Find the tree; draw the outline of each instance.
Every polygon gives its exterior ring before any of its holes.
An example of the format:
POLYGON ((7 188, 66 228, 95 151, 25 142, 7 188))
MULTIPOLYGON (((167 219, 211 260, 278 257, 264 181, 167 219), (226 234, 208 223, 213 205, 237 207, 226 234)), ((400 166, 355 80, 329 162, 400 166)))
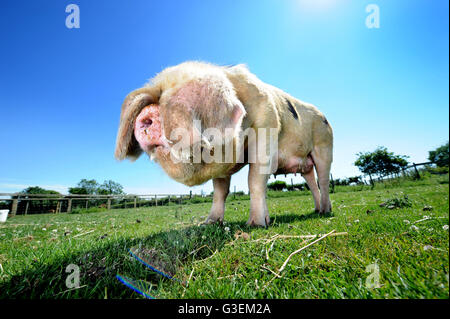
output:
POLYGON ((59 192, 52 190, 47 190, 42 188, 38 186, 33 186, 35 187, 29 187, 21 191, 20 193, 25 194, 60 194, 59 192))
MULTIPOLYGON (((118 183, 111 180, 104 181, 104 183, 100 184, 94 179, 89 180, 83 179, 76 185, 78 186, 69 188, 69 194, 76 195, 120 195, 125 194, 122 186, 118 183)), ((86 198, 90 206, 106 205, 107 200, 106 198, 98 199, 91 198, 86 198)), ((73 204, 74 207, 79 207, 81 201, 78 201, 73 204)))
POLYGON ((274 181, 273 183, 269 183, 267 186, 268 189, 276 191, 281 191, 288 188, 286 183, 283 181, 274 181))
POLYGON ((408 156, 400 155, 396 155, 392 152, 389 152, 386 147, 381 146, 376 148, 374 152, 361 152, 357 154, 358 157, 354 164, 354 165, 358 167, 361 172, 370 176, 371 179, 372 175, 377 175, 381 177, 392 174, 398 174, 402 169, 406 168, 408 164, 407 160, 408 156))
POLYGON ((429 154, 428 159, 432 162, 437 163, 435 164, 439 167, 448 167, 449 165, 449 142, 447 142, 447 143, 435 149, 436 150, 429 151, 429 154))
POLYGON ((69 189, 69 193, 74 194, 71 191, 75 191, 78 193, 74 193, 77 194, 88 194, 93 195, 98 193, 99 184, 98 183, 95 179, 89 180, 86 179, 82 179, 77 185, 77 187, 69 189))
POLYGON ((76 187, 69 188, 69 194, 78 194, 101 195, 119 195, 124 194, 123 186, 118 183, 111 180, 104 181, 103 184, 99 184, 95 179, 90 180, 82 179, 77 185, 76 187))
POLYGON ((87 189, 80 187, 72 187, 68 189, 69 194, 76 194, 87 195, 88 193, 87 189))
POLYGON ((98 193, 102 195, 120 195, 124 194, 123 187, 118 183, 111 180, 107 180, 109 181, 104 181, 104 183, 98 187, 98 193))

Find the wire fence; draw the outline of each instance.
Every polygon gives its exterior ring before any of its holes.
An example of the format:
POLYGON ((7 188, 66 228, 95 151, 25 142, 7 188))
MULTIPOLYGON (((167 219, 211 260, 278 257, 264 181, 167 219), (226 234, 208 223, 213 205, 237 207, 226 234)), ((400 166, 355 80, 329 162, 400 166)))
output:
MULTIPOLYGON (((15 193, 0 193, 0 209, 8 209, 11 217, 17 214, 23 214, 21 215, 44 213, 71 213, 90 212, 115 209, 135 209, 145 207, 150 207, 191 204, 207 202, 212 202, 212 194, 206 195, 193 195, 192 191, 188 194, 149 194, 137 195, 133 194, 113 195, 91 195, 71 194, 67 195, 57 194, 37 194, 15 193)), ((417 179, 421 178, 419 167, 434 164, 431 162, 424 163, 413 163, 409 166, 404 168, 401 173, 375 178, 369 175, 365 175, 355 176, 350 184, 358 184, 373 185, 377 182, 384 182, 388 180, 407 176, 417 179)), ((235 187, 234 192, 230 194, 234 199, 244 198, 248 198, 248 195, 241 191, 237 192, 235 187)), ((334 181, 331 175, 330 186, 331 192, 335 192, 335 186, 344 184, 339 184, 342 180, 336 179, 334 181)), ((300 190, 306 190, 310 189, 307 187, 300 190)), ((289 190, 298 190, 293 187, 289 190)))
POLYGON ((189 194, 150 194, 136 195, 132 194, 116 195, 72 195, 50 194, 3 193, 0 193, 0 209, 9 209, 11 217, 17 214, 24 214, 22 215, 41 213, 77 213, 83 211, 99 211, 104 210, 148 207, 155 206, 182 205, 188 203, 198 203, 210 201, 211 195, 193 195, 191 191, 189 194))

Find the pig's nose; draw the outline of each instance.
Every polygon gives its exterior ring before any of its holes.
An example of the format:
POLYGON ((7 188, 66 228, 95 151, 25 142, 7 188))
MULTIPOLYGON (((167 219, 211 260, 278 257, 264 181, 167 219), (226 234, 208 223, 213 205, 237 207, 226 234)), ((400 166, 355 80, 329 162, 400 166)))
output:
POLYGON ((155 146, 164 145, 162 138, 162 132, 161 123, 159 119, 159 105, 149 105, 144 108, 141 112, 136 119, 134 134, 136 139, 140 145, 142 149, 147 150, 151 149, 155 146))
POLYGON ((153 121, 151 118, 146 118, 148 119, 145 119, 141 122, 145 125, 148 126, 152 125, 153 121))

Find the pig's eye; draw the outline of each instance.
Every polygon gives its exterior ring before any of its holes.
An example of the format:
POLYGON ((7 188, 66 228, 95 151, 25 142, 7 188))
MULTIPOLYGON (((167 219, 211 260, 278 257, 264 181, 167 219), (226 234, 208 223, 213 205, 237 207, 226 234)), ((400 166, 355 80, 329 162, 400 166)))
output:
POLYGON ((147 126, 151 125, 153 123, 152 119, 147 119, 143 121, 143 124, 147 126))

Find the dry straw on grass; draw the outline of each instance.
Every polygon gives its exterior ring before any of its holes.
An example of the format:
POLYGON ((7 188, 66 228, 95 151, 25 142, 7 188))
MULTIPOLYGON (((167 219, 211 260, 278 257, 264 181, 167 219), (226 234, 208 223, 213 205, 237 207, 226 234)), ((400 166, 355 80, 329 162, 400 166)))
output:
MULTIPOLYGON (((275 235, 270 238, 267 242, 275 241, 276 239, 295 238, 308 239, 310 240, 319 237, 319 238, 315 240, 295 251, 291 253, 282 265, 278 270, 278 272, 275 272, 268 268, 263 266, 262 268, 270 271, 274 276, 263 288, 263 290, 266 289, 275 278, 282 278, 281 274, 289 262, 292 257, 307 248, 311 246, 328 237, 340 236, 349 234, 346 232, 340 232, 336 233, 334 229, 332 231, 322 236, 318 235, 302 235, 298 236, 280 235, 275 235)), ((268 259, 268 252, 266 249, 266 256, 268 259)))

